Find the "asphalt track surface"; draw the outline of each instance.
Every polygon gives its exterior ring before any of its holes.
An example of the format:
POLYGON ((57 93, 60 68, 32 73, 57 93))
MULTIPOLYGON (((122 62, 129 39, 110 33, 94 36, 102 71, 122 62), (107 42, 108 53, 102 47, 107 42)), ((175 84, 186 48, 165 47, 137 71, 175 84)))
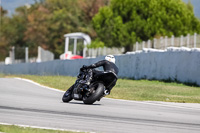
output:
POLYGON ((62 103, 61 98, 64 92, 52 90, 23 80, 10 78, 8 79, 4 78, 0 78, 0 124, 5 123, 41 127, 81 131, 107 133, 178 133, 200 133, 200 104, 189 104, 157 102, 150 102, 118 100, 104 98, 99 102, 92 105, 86 105, 81 102, 83 101, 73 101, 69 103, 62 103))

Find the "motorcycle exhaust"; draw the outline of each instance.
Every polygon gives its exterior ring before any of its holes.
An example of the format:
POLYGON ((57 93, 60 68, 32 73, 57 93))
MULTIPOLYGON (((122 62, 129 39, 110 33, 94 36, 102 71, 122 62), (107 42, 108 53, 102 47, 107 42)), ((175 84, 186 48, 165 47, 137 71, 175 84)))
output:
POLYGON ((109 94, 109 91, 108 90, 104 90, 104 94, 107 95, 109 94))

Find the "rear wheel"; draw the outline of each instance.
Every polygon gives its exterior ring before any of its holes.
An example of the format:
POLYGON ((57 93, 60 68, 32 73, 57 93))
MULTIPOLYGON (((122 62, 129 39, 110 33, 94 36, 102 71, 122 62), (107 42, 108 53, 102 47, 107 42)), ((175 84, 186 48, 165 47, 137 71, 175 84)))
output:
POLYGON ((97 83, 93 83, 90 88, 92 90, 90 94, 89 95, 85 95, 83 98, 83 102, 86 104, 93 104, 93 103, 101 98, 103 94, 104 90, 104 85, 102 83, 96 82, 97 83))
POLYGON ((64 94, 62 98, 62 101, 65 102, 70 102, 73 98, 72 97, 72 93, 74 86, 73 84, 64 94))

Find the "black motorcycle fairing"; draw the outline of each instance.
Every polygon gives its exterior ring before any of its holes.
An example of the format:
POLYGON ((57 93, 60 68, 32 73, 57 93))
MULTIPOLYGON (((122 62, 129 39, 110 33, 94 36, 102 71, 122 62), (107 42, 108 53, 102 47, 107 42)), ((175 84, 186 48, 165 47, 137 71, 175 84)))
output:
POLYGON ((71 93, 71 95, 66 92, 63 97, 63 102, 68 102, 72 100, 73 99, 77 100, 81 100, 86 104, 92 104, 96 101, 98 100, 98 101, 106 94, 105 91, 107 90, 110 92, 109 86, 111 86, 111 88, 114 86, 117 80, 117 75, 112 72, 104 72, 97 74, 93 75, 93 69, 80 69, 79 76, 78 74, 77 79, 74 85, 69 89, 71 93), (89 86, 87 83, 89 82, 83 82, 88 80, 88 79, 92 78, 91 82, 90 82, 89 86), (92 74, 92 77, 91 76, 92 74))
POLYGON ((116 74, 112 72, 103 72, 103 73, 95 75, 94 78, 95 81, 99 81, 103 82, 103 83, 106 88, 110 88, 108 87, 113 84, 113 83, 117 81, 117 79, 118 79, 116 74))
POLYGON ((78 100, 82 100, 82 95, 81 94, 82 88, 81 84, 76 84, 73 90, 73 91, 72 95, 73 99, 78 100))

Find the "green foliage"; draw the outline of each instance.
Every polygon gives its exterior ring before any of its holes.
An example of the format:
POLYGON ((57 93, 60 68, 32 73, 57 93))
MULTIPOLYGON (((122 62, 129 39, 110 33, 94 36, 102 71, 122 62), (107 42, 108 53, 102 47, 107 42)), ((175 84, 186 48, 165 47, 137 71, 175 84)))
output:
MULTIPOLYGON (((5 16, 5 14, 4 15, 1 19, 0 40, 0 60, 4 60, 7 55, 8 57, 8 53, 11 46, 25 46, 27 45, 25 41, 24 40, 24 32, 26 29, 26 17, 23 16, 25 15, 20 14, 21 17, 19 17, 16 15, 15 14, 12 18, 5 16)), ((8 12, 6 11, 2 11, 5 13, 8 12)), ((21 11, 20 9, 19 11, 21 11)))
POLYGON ((191 0, 189 0, 189 2, 187 4, 187 8, 191 11, 193 12, 194 10, 193 11, 193 6, 191 2, 191 0))
MULTIPOLYGON (((108 3, 109 0, 49 0, 40 0, 34 4, 29 7, 23 6, 16 9, 16 14, 11 17, 3 17, 2 24, 2 30, 0 38, 1 42, 0 43, 0 47, 4 45, 4 49, 9 49, 10 46, 18 46, 23 47, 28 46, 31 51, 28 53, 32 56, 37 56, 37 46, 41 46, 43 48, 52 51, 55 55, 57 59, 64 51, 64 45, 65 41, 64 38, 64 34, 75 32, 83 32, 89 34, 92 38, 96 37, 96 33, 93 29, 91 22, 92 18, 98 11, 98 9, 108 3)), ((2 59, 5 58, 5 54, 2 58, 2 52, 0 54, 2 59)), ((9 52, 8 50, 4 50, 4 54, 9 52)), ((7 13, 1 8, 4 12, 3 13, 7 13)))
POLYGON ((93 24, 94 28, 97 33, 99 39, 104 42, 106 46, 111 47, 118 47, 125 46, 128 51, 132 45, 137 41, 146 40, 161 36, 169 36, 173 35, 177 36, 189 34, 194 34, 194 32, 200 33, 200 25, 199 20, 195 17, 193 12, 191 9, 191 4, 189 7, 184 3, 180 0, 111 0, 111 5, 101 8, 99 12, 93 19, 93 24))
POLYGON ((92 42, 88 47, 89 48, 99 48, 99 47, 103 48, 105 44, 101 41, 98 39, 96 39, 93 41, 92 42))
POLYGON ((9 51, 12 46, 19 47, 24 47, 28 46, 28 44, 24 39, 25 32, 27 27, 27 18, 26 13, 25 11, 26 7, 20 7, 16 9, 16 11, 17 13, 11 17, 5 16, 2 17, 0 35, 0 45, 2 53, 1 51, 0 53, 0 57, 2 57, 0 60, 4 60, 6 56, 8 56, 9 51))

